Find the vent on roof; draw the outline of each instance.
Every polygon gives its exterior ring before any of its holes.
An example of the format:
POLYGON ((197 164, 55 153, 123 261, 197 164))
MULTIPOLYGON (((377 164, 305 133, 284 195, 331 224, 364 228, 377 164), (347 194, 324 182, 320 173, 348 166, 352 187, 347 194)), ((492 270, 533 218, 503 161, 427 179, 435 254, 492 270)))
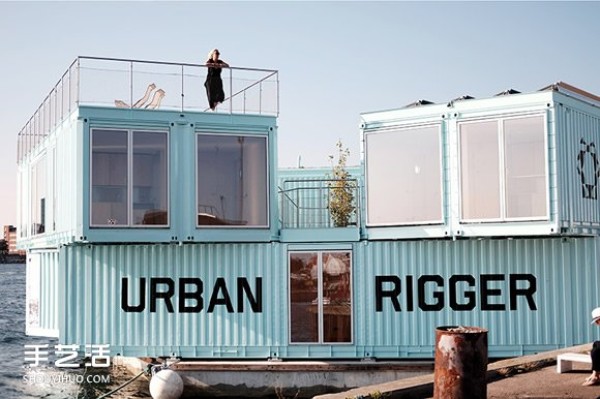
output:
POLYGON ((418 100, 405 106, 404 108, 409 108, 418 107, 420 106, 434 104, 433 102, 427 100, 421 99, 419 100, 418 100))
POLYGON ((557 82, 544 87, 538 90, 541 91, 559 91, 559 88, 561 84, 561 82, 557 82))
POLYGON ((507 95, 518 94, 522 92, 512 89, 508 89, 496 94, 495 96, 502 96, 507 95))
POLYGON ((453 106, 455 102, 473 99, 475 98, 469 95, 464 95, 462 96, 461 96, 451 100, 447 105, 448 107, 452 107, 453 106))

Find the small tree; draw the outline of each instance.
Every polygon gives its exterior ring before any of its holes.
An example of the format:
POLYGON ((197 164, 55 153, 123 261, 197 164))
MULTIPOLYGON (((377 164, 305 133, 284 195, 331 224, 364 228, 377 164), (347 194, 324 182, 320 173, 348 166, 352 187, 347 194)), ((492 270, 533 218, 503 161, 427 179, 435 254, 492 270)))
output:
POLYGON ((340 139, 336 145, 338 152, 338 159, 336 164, 334 164, 334 155, 329 156, 332 166, 332 175, 331 180, 328 184, 329 190, 329 211, 335 227, 343 227, 347 226, 350 219, 355 213, 356 209, 354 205, 354 195, 356 184, 350 180, 350 174, 346 169, 347 158, 350 154, 349 148, 344 148, 340 139))

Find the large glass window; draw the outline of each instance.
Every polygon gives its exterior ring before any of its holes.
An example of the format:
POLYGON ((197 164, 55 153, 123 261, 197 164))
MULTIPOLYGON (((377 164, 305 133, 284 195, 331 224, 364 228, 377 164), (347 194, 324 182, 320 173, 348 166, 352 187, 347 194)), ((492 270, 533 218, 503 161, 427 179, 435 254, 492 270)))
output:
POLYGON ((504 120, 504 137, 506 168, 506 218, 526 218, 545 217, 547 214, 546 161, 544 122, 543 116, 535 117, 504 120))
POLYGON ((369 225, 391 225, 437 223, 442 222, 442 182, 440 125, 432 125, 409 128, 397 129, 366 134, 367 216, 369 225))
POLYGON ((91 226, 102 226, 168 225, 168 136, 166 132, 97 129, 92 129, 91 137, 91 226))
POLYGON ((91 225, 128 225, 128 200, 127 196, 128 180, 128 131, 118 130, 104 130, 96 129, 92 131, 91 180, 92 187, 91 200, 91 225))
POLYGON ((345 251, 318 252, 291 252, 289 256, 290 268, 290 339, 292 343, 352 343, 351 260, 351 252, 345 251))
POLYGON ((466 123, 460 125, 461 176, 462 212, 463 219, 500 219, 500 179, 499 158, 498 125, 497 121, 486 121, 488 122, 466 123))
POLYGON ((167 135, 150 132, 133 132, 133 196, 132 200, 133 206, 133 225, 167 225, 167 183, 168 177, 167 158, 167 135))
POLYGON ((198 215, 197 226, 229 226, 264 227, 268 226, 268 197, 267 142, 266 137, 229 135, 197 134, 197 207, 198 215))
POLYGON ((484 221, 545 218, 548 214, 547 195, 546 148, 545 139, 544 116, 535 116, 459 123, 461 192, 461 220, 484 221))
POLYGON ((45 154, 33 164, 31 172, 31 231, 30 229, 31 235, 43 234, 46 230, 47 216, 47 180, 48 176, 47 165, 47 157, 45 154))

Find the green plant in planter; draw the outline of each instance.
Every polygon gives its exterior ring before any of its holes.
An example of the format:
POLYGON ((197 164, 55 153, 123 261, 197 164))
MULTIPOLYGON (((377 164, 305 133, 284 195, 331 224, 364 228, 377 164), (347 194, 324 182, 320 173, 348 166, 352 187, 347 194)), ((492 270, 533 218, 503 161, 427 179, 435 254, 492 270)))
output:
POLYGON ((356 209, 354 205, 354 194, 356 186, 355 182, 350 180, 350 174, 346 169, 347 158, 350 154, 349 148, 344 148, 340 139, 336 145, 338 152, 338 159, 336 164, 334 164, 334 156, 330 154, 329 158, 332 163, 332 173, 331 180, 328 184, 329 190, 329 196, 328 201, 330 214, 333 222, 336 227, 343 227, 347 226, 350 219, 355 213, 356 209))

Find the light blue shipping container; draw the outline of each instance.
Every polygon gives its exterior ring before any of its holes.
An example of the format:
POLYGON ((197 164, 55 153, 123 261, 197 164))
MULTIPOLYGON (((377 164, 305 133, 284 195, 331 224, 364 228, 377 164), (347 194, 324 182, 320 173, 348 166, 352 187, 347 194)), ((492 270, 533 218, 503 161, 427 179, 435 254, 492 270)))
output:
MULTIPOLYGON (((46 318, 39 327, 60 332, 60 341, 72 344, 110 343, 113 352, 129 356, 159 356, 172 354, 195 358, 365 358, 432 358, 436 327, 446 325, 480 326, 489 329, 489 357, 515 356, 592 341, 594 332, 589 323, 589 311, 600 299, 596 285, 599 280, 600 240, 591 238, 521 238, 517 239, 365 241, 352 244, 243 244, 69 245, 61 248, 59 270, 42 274, 47 283, 40 287, 40 315, 46 318), (288 254, 300 251, 348 251, 352 253, 351 276, 352 338, 348 343, 303 344, 291 342, 289 313, 290 291, 288 254), (170 292, 164 278, 173 281, 170 310, 164 298, 151 301, 151 278, 164 280, 156 286, 159 292, 170 292), (191 282, 185 287, 189 296, 181 292, 181 280, 188 278, 202 280, 201 299, 192 299, 189 294, 199 291, 191 282), (123 300, 130 306, 144 306, 141 311, 123 311, 123 300), (197 309, 186 313, 184 307, 197 309), (123 290, 124 278, 128 288, 123 290)), ((30 253, 31 258, 48 258, 49 253, 30 253)))
POLYGON ((361 114, 361 165, 348 168, 350 178, 342 182, 332 178, 332 168, 277 169, 278 72, 238 67, 224 70, 225 101, 216 112, 205 111, 202 87, 206 66, 82 57, 75 61, 19 135, 19 246, 28 251, 27 333, 32 335, 55 336, 64 344, 110 344, 111 354, 221 359, 293 359, 432 358, 436 326, 465 325, 489 329, 489 357, 514 356, 589 342, 594 336, 587 316, 600 302, 598 290, 600 250, 599 164, 596 147, 600 142, 600 98, 561 82, 533 93, 503 94, 483 99, 460 98, 445 104, 425 104, 361 114), (336 220, 335 196, 341 193, 352 209, 344 224, 336 220))

